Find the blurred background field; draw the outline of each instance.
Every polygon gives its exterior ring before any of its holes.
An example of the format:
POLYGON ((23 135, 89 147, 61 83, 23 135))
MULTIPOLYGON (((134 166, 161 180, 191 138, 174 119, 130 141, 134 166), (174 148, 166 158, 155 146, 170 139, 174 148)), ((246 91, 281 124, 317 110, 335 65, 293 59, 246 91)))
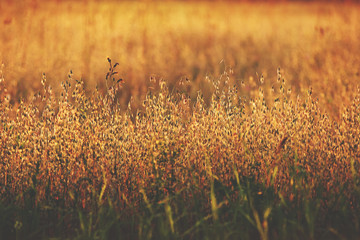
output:
POLYGON ((103 90, 105 86, 105 75, 108 69, 106 58, 109 57, 119 63, 119 73, 125 82, 119 96, 122 106, 126 107, 132 95, 132 107, 135 109, 140 106, 151 83, 150 78, 165 79, 170 87, 188 91, 191 97, 195 100, 198 90, 202 90, 207 101, 211 95, 212 86, 206 79, 218 78, 224 71, 231 72, 230 81, 238 87, 241 95, 251 96, 253 90, 257 90, 261 76, 265 78, 264 89, 269 89, 276 80, 276 68, 281 67, 282 74, 295 94, 302 94, 311 85, 322 106, 331 116, 338 118, 341 107, 349 103, 354 97, 360 76, 360 24, 360 8, 358 4, 289 2, 196 2, 168 2, 66 1, 1 1, 0 59, 11 102, 15 103, 22 98, 27 99, 40 89, 42 72, 46 73, 49 84, 59 93, 60 82, 66 80, 70 69, 76 79, 82 78, 88 91, 93 91, 96 85, 103 90), (188 87, 179 86, 180 82, 186 80, 191 82, 188 87))

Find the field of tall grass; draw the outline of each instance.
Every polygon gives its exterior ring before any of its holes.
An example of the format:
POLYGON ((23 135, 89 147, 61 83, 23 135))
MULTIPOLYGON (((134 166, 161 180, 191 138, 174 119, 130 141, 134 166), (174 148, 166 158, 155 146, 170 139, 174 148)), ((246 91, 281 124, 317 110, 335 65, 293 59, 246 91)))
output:
POLYGON ((353 4, 258 3, 210 2, 120 2, 104 1, 58 2, 24 1, 25 7, 20 9, 13 1, 1 1, 0 6, 1 14, 0 49, 0 183, 0 239, 326 239, 359 239, 360 233, 360 44, 360 7, 353 4))

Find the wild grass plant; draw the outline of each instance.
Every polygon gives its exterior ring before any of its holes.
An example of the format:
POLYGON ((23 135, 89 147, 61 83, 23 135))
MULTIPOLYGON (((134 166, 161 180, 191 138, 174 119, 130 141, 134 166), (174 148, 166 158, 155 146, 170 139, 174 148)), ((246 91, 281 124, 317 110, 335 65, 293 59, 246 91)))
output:
POLYGON ((230 84, 232 72, 223 72, 218 78, 208 78, 213 87, 210 104, 206 105, 200 89, 195 102, 180 88, 170 91, 165 80, 152 78, 153 88, 149 90, 142 108, 133 114, 130 101, 128 109, 120 109, 118 92, 123 82, 117 72, 118 65, 109 60, 109 71, 106 75, 107 92, 95 91, 89 95, 85 94, 83 81, 74 78, 71 71, 63 83, 60 96, 56 97, 43 74, 41 82, 43 87, 31 101, 21 102, 15 108, 7 99, 6 80, 2 79, 0 94, 1 141, 0 152, 2 161, 0 166, 1 202, 1 239, 73 238, 78 239, 311 239, 359 239, 359 199, 359 112, 360 91, 350 105, 344 109, 341 120, 332 120, 321 108, 311 89, 304 95, 298 96, 291 92, 279 68, 275 79, 261 78, 247 82, 258 81, 259 88, 253 99, 241 96, 237 87, 230 84), (264 91, 263 85, 268 80, 274 87, 272 91, 264 91))

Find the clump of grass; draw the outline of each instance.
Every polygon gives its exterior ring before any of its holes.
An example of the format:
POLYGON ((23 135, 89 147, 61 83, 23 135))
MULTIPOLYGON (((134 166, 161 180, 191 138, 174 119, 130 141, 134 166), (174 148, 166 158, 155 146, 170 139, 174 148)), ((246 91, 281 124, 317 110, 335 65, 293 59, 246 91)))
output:
POLYGON ((0 100, 1 137, 0 148, 1 163, 0 168, 1 201, 0 210, 4 216, 0 226, 10 226, 11 232, 0 232, 5 237, 77 237, 81 239, 185 239, 297 239, 355 238, 359 232, 359 138, 359 93, 351 105, 346 107, 341 120, 335 121, 322 111, 311 90, 306 95, 294 97, 279 70, 275 81, 260 76, 259 81, 274 86, 274 91, 265 91, 262 85, 249 98, 241 96, 237 87, 229 84, 230 73, 225 71, 219 78, 208 78, 213 84, 211 101, 207 104, 199 90, 197 100, 191 101, 186 93, 179 91, 170 91, 164 79, 156 79, 157 88, 148 92, 142 108, 135 115, 128 109, 120 110, 116 91, 123 80, 115 78, 117 65, 108 60, 110 68, 105 80, 112 82, 105 93, 95 91, 93 95, 85 94, 83 81, 74 78, 72 72, 63 83, 61 95, 57 98, 46 82, 46 74, 42 76, 42 90, 35 95, 32 101, 22 102, 14 107, 7 101, 5 82, 1 81, 0 100))

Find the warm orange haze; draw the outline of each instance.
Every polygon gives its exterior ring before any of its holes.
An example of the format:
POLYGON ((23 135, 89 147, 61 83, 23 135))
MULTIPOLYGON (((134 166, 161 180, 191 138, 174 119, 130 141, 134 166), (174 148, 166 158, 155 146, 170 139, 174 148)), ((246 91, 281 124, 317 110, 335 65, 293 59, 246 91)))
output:
MULTIPOLYGON (((97 86, 104 87, 103 79, 107 69, 106 56, 119 62, 119 72, 126 82, 121 91, 121 104, 126 107, 131 95, 134 99, 134 105, 138 106, 148 90, 151 76, 165 79, 172 88, 187 77, 191 81, 190 94, 194 100, 197 90, 202 89, 208 99, 211 85, 205 81, 205 77, 216 78, 225 70, 232 69, 231 84, 236 84, 242 94, 249 95, 249 89, 240 88, 241 80, 248 84, 250 76, 257 80, 263 73, 266 88, 270 88, 276 77, 276 68, 281 67, 284 72, 284 76, 297 94, 312 86, 316 95, 329 113, 339 115, 339 107, 353 99, 359 76, 359 27, 360 18, 358 5, 344 5, 320 3, 285 3, 281 4, 218 2, 154 2, 77 1, 1 1, 1 45, 0 60, 4 64, 3 71, 13 101, 33 95, 40 87, 41 73, 46 73, 50 85, 56 90, 60 90, 60 82, 65 80, 70 69, 74 72, 74 77, 83 79, 88 91, 97 86)), ((247 87, 254 91, 258 88, 257 83, 247 87)))
POLYGON ((271 1, 267 2, 235 1, 23 1, 0 1, 0 221, 0 239, 280 239, 360 239, 360 138, 360 5, 353 1, 339 2, 309 2, 271 1))

